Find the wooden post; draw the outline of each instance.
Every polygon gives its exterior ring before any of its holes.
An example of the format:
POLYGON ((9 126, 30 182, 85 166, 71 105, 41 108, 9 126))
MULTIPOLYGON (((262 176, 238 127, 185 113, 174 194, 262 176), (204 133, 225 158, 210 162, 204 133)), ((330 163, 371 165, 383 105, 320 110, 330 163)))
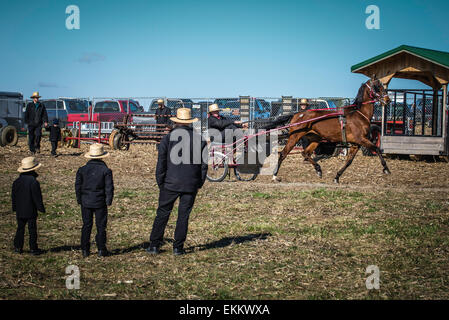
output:
POLYGON ((438 106, 438 91, 440 90, 435 89, 433 90, 432 105, 432 135, 437 135, 438 133, 438 106))
POLYGON ((447 113, 448 111, 447 101, 448 97, 448 84, 444 85, 443 86, 443 108, 442 113, 443 111, 442 118, 442 136, 445 140, 446 141, 445 146, 445 151, 446 155, 449 155, 449 140, 447 135, 448 121, 447 113))
POLYGON ((282 96, 282 104, 283 110, 282 115, 289 114, 292 112, 292 96, 282 96))
POLYGON ((250 116, 249 112, 250 106, 250 97, 248 96, 241 96, 239 97, 240 107, 240 119, 242 122, 249 121, 250 116))

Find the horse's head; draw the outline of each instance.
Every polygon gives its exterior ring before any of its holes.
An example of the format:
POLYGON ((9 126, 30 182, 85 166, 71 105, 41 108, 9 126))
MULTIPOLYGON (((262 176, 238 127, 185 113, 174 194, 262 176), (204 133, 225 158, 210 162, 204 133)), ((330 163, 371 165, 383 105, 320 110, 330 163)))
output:
POLYGON ((370 80, 366 83, 366 84, 370 91, 370 97, 376 100, 382 104, 383 105, 388 105, 391 101, 384 86, 380 80, 375 78, 374 78, 370 80))

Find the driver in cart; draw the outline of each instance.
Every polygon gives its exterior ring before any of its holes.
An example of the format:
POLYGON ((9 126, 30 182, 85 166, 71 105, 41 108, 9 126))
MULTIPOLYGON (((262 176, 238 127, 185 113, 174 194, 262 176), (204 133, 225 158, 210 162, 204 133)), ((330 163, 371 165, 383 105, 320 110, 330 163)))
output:
MULTIPOLYGON (((248 128, 248 123, 244 123, 243 125, 241 121, 236 121, 220 115, 220 109, 217 104, 213 104, 209 106, 208 111, 209 115, 208 120, 208 129, 214 129, 218 130, 221 134, 221 141, 214 141, 213 138, 218 138, 211 134, 211 142, 220 143, 225 143, 225 137, 227 129, 234 130, 239 129, 248 128)), ((239 133, 235 132, 237 135, 239 133)))

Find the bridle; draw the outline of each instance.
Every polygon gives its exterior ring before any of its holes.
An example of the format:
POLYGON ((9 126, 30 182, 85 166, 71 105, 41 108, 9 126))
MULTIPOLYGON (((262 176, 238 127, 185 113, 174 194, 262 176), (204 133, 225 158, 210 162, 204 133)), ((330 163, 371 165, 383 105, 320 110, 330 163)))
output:
MULTIPOLYGON (((386 94, 384 89, 381 95, 372 88, 374 87, 372 81, 374 80, 370 80, 368 84, 368 82, 364 84, 368 87, 369 91, 370 89, 369 95, 371 99, 373 99, 372 103, 373 102, 379 102, 383 105, 386 105, 385 98, 388 97, 388 94, 386 94)), ((377 81, 379 81, 378 79, 377 81)))

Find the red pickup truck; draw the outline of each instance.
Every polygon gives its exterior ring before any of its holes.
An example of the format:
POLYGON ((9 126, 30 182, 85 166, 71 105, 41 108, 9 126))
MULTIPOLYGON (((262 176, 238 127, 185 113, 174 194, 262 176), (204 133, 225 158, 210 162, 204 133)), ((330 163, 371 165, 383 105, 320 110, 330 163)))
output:
MULTIPOLYGON (((142 109, 137 101, 131 100, 105 100, 95 102, 91 111, 91 115, 90 117, 91 121, 114 122, 121 122, 126 114, 131 114, 141 112, 142 109)), ((128 120, 132 121, 132 117, 128 120)))

